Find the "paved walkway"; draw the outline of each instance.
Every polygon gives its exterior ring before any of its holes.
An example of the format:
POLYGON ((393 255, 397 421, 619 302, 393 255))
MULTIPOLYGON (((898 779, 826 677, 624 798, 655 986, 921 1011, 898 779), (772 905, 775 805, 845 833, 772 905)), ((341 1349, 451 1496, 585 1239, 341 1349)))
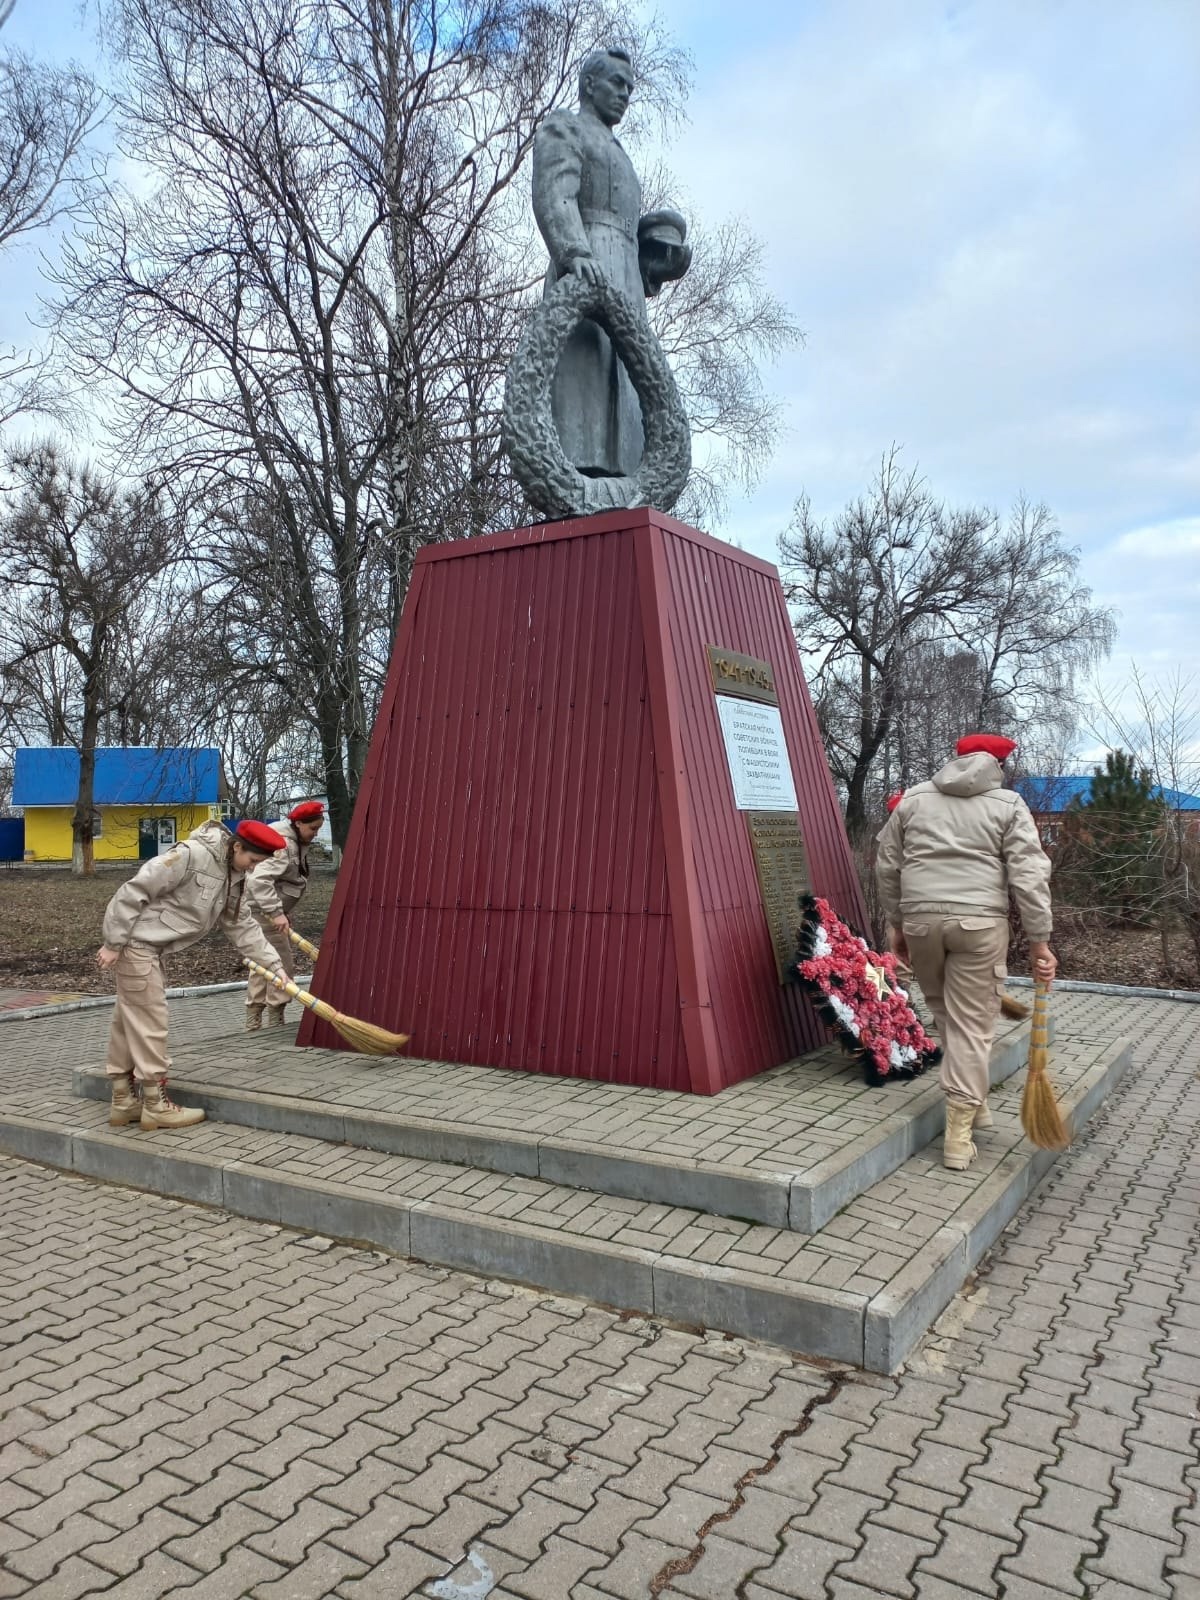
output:
POLYGON ((76 1001, 82 997, 75 993, 53 991, 0 988, 0 1012, 21 1010, 76 1001))
MULTIPOLYGON (((868 1087, 861 1067, 834 1044, 709 1096, 427 1060, 406 1054, 398 1058, 363 1057, 349 1051, 293 1048, 300 1008, 292 1003, 285 1012, 290 1028, 244 1033, 244 987, 220 993, 194 994, 170 1003, 174 1078, 207 1087, 219 1085, 326 1102, 357 1112, 390 1112, 401 1102, 407 1114, 466 1133, 533 1146, 541 1139, 585 1144, 603 1157, 635 1155, 662 1162, 703 1163, 748 1176, 775 1175, 806 1169, 840 1152, 851 1138, 869 1134, 911 1105, 923 1089, 936 1097, 936 1073, 868 1087), (207 1047, 214 1037, 222 1037, 219 1052, 207 1047)), ((77 1022, 71 1038, 99 1065, 112 1013, 108 1005, 95 1006, 85 1032, 77 1022)), ((997 1028, 997 1043, 1027 1038, 1028 1024, 1002 1020, 997 1028)), ((1096 1033, 1091 1006, 1075 1004, 1082 1034, 1096 1033)), ((33 1040, 45 1038, 45 1019, 30 1019, 33 1040)))
MULTIPOLYGON (((463 1600, 609 1600, 663 1595, 730 1600, 1011 1597, 1016 1600, 1200 1595, 1197 1422, 1200 1405, 1200 1020, 1194 1007, 1157 1001, 1109 1002, 1113 1030, 1138 1035, 1138 1065, 899 1376, 885 1379, 795 1360, 788 1353, 427 1267, 5 1160, 0 1161, 0 1596, 214 1597, 463 1600)), ((95 1013, 0 1025, 0 1073, 20 1093, 95 1057, 95 1013)), ((203 1034, 203 1009, 184 1001, 173 1012, 178 1040, 203 1034)), ((1057 1008, 1065 1034, 1075 996, 1057 1008)))

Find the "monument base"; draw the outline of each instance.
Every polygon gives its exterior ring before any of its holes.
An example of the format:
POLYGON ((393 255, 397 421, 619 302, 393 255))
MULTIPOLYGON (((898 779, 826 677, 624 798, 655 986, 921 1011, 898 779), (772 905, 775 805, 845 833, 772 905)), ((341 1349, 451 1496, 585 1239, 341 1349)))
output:
MULTIPOLYGON (((634 508, 427 548, 418 555, 313 986, 334 1007, 410 1035, 416 1056, 709 1094, 792 1058, 828 1038, 799 988, 787 980, 802 889, 812 887, 854 924, 866 925, 860 890, 775 567, 655 511, 634 508)), ((337 1034, 309 1012, 298 1042, 338 1048, 337 1034)))

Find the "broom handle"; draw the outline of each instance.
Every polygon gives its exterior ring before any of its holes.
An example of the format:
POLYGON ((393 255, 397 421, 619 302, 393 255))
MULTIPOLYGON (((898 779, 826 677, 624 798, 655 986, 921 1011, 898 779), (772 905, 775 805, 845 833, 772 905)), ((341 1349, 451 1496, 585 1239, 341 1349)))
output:
POLYGON ((277 977, 266 968, 249 958, 244 958, 244 963, 248 968, 309 1008, 314 1008, 318 1003, 316 998, 289 980, 277 977))
POLYGON ((1031 1054, 1037 1050, 1044 1052, 1048 1050, 1048 1022, 1049 990, 1043 981, 1037 980, 1034 987, 1034 1001, 1030 1040, 1031 1054))
POLYGON ((319 956, 319 948, 310 942, 290 927, 288 931, 291 942, 305 954, 316 960, 319 956))

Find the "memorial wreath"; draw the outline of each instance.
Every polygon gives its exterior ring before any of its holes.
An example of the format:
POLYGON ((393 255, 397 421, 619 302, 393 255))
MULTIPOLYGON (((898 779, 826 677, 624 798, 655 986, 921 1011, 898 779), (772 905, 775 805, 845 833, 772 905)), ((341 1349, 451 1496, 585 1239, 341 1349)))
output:
POLYGON ((895 1078, 913 1078, 941 1059, 941 1050, 925 1029, 898 982, 895 956, 877 953, 839 918, 825 899, 805 895, 796 968, 820 1014, 835 1031, 843 1047, 862 1061, 867 1082, 876 1085, 895 1078))

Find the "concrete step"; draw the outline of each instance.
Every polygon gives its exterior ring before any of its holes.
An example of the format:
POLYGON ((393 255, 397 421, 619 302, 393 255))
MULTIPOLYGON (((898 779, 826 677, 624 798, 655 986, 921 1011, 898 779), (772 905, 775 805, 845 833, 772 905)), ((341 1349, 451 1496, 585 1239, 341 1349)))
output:
MULTIPOLYGON (((332 1051, 294 1050, 291 1033, 274 1030, 207 1041, 175 1051, 171 1089, 218 1121, 249 1128, 325 1139, 376 1151, 515 1175, 814 1234, 854 1197, 893 1171, 940 1133, 944 1123, 944 1100, 935 1075, 873 1088, 864 1084, 860 1068, 831 1046, 709 1098, 428 1061, 376 1061, 332 1051)), ((1000 1086, 1028 1061, 1029 1021, 999 1029, 991 1060, 991 1083, 1000 1086)), ((79 1096, 107 1100, 108 1088, 101 1070, 81 1068, 72 1080, 79 1096)))
MULTIPOLYGON (((174 1133, 108 1129, 104 1105, 55 1090, 41 1098, 37 1117, 0 1114, 0 1149, 96 1178, 225 1208, 237 1214, 381 1248, 436 1264, 477 1271, 697 1326, 714 1328, 883 1372, 895 1370, 1056 1158, 1033 1148, 1020 1136, 1019 1081, 1002 1085, 995 1097, 996 1130, 980 1142, 980 1157, 966 1174, 944 1171, 936 1138, 862 1192, 811 1236, 746 1220, 470 1166, 397 1155, 313 1136, 211 1122, 174 1133)), ((1076 1134, 1118 1080, 1132 1054, 1126 1041, 1075 1040, 1056 1047, 1052 1069, 1061 1104, 1076 1134)))

